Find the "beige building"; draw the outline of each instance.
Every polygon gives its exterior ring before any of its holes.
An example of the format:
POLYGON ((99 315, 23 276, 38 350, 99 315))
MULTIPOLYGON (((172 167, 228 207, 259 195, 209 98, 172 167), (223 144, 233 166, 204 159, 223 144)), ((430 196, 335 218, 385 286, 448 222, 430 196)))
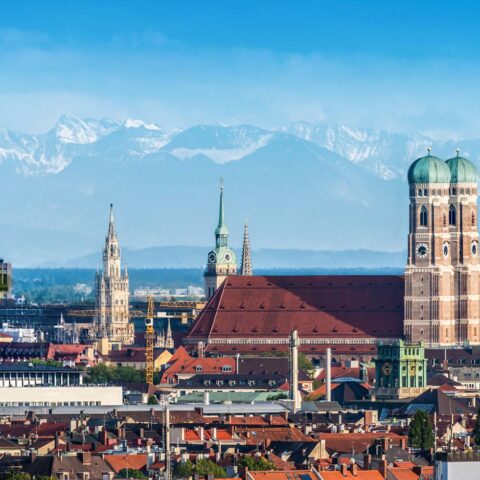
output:
POLYGON ((477 186, 478 174, 476 167, 468 160, 458 155, 444 162, 429 153, 426 157, 418 158, 411 166, 408 173, 410 197, 408 248, 408 258, 405 274, 405 318, 404 327, 407 341, 412 342, 424 341, 428 346, 448 346, 468 343, 480 344, 479 274, 477 186))
POLYGON ((121 272, 121 252, 113 218, 113 206, 110 204, 110 219, 103 252, 103 272, 97 272, 96 279, 96 309, 98 314, 95 320, 97 337, 102 338, 106 337, 114 348, 119 348, 123 345, 133 344, 134 340, 134 325, 129 320, 129 280, 127 271, 121 272))

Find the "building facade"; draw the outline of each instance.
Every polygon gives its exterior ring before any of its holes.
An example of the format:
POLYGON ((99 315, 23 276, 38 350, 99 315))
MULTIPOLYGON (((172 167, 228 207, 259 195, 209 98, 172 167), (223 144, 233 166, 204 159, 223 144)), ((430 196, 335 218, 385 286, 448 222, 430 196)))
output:
POLYGON ((468 160, 458 155, 444 162, 429 153, 426 157, 418 158, 411 166, 408 173, 410 191, 408 257, 405 273, 405 315, 404 328, 406 340, 413 342, 424 341, 431 346, 449 346, 469 343, 480 344, 479 277, 477 186, 478 174, 476 167, 468 160))
POLYGON ((425 349, 423 343, 411 344, 406 343, 402 340, 398 340, 392 344, 381 344, 377 346, 378 353, 375 362, 376 388, 375 394, 379 397, 388 398, 403 398, 414 397, 422 393, 427 384, 427 361, 425 357, 425 349))
POLYGON ((2 259, 0 259, 0 301, 8 300, 12 298, 12 267, 11 263, 6 262, 2 259))
POLYGON ((218 288, 228 276, 237 275, 237 269, 236 256, 232 249, 229 248, 228 243, 229 232, 224 220, 224 208, 223 197, 224 189, 222 184, 220 191, 219 220, 215 233, 216 242, 215 249, 209 252, 207 260, 207 265, 204 273, 205 291, 206 300, 210 300, 218 288))
POLYGON ((103 252, 103 272, 97 272, 95 285, 96 291, 96 307, 97 315, 95 321, 97 338, 108 338, 113 348, 119 348, 125 344, 132 344, 134 340, 134 325, 129 320, 129 280, 127 271, 122 273, 121 266, 121 252, 115 228, 113 213, 113 207, 111 204, 108 231, 105 240, 105 244, 103 252))

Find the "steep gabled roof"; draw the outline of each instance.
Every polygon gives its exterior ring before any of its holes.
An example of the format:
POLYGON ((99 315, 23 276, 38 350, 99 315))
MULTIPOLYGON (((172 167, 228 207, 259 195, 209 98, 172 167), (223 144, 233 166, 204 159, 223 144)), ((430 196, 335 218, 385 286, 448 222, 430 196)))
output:
POLYGON ((230 341, 236 338, 287 338, 293 330, 297 329, 300 337, 341 339, 358 338, 400 338, 403 333, 403 306, 404 284, 403 278, 399 276, 360 276, 255 276, 251 277, 233 276, 227 278, 200 314, 188 335, 189 341, 228 337, 230 341))

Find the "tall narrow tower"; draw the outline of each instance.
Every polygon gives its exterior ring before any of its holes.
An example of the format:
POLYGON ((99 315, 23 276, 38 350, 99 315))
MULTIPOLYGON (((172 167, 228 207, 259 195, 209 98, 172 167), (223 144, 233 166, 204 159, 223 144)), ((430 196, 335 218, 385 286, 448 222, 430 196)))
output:
POLYGON ((477 182, 479 177, 477 169, 468 159, 461 157, 458 150, 456 156, 446 161, 451 173, 449 211, 448 219, 450 235, 451 262, 454 270, 454 278, 453 287, 455 299, 454 310, 454 317, 456 321, 456 328, 455 335, 457 342, 462 344, 469 343, 480 344, 480 295, 479 276, 480 268, 478 250, 478 243, 479 239, 477 221, 478 214, 477 197, 477 182))
POLYGON ((221 184, 220 191, 219 218, 217 227, 215 233, 216 244, 215 249, 209 252, 207 261, 207 265, 204 273, 205 289, 205 295, 207 300, 211 298, 216 290, 229 275, 236 275, 237 271, 236 257, 234 252, 228 246, 228 238, 229 234, 228 229, 225 223, 224 214, 224 199, 223 201, 224 189, 223 184, 221 184))
POLYGON ((301 400, 300 395, 298 388, 298 351, 300 343, 297 330, 293 330, 290 336, 289 349, 289 376, 290 398, 293 402, 293 408, 294 414, 300 407, 301 400))
POLYGON ((113 216, 113 205, 110 205, 110 214, 108 230, 103 251, 103 271, 96 274, 96 307, 98 314, 96 319, 97 331, 97 336, 101 338, 108 338, 114 348, 119 348, 123 344, 132 344, 134 340, 134 326, 129 321, 129 280, 127 270, 122 275, 121 268, 121 253, 113 216))
POLYGON ((455 341, 455 322, 453 304, 453 268, 451 264, 450 243, 450 229, 448 221, 449 207, 450 171, 446 163, 430 154, 430 148, 428 155, 418 159, 409 167, 408 176, 410 191, 408 257, 405 273, 405 333, 409 342, 417 342, 422 340, 431 345, 447 344, 455 341))
POLYGON ((247 222, 245 220, 244 231, 243 241, 242 254, 242 259, 241 266, 240 275, 245 276, 252 276, 252 267, 251 258, 250 245, 247 222))

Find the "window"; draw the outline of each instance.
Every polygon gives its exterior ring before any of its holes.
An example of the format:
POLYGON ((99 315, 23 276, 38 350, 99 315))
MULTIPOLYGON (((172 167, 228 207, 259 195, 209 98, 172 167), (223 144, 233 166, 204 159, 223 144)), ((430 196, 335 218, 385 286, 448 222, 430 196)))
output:
POLYGON ((196 365, 195 367, 195 371, 198 372, 202 372, 203 368, 202 365, 196 365))
POLYGON ((456 225, 456 211, 454 206, 452 205, 450 205, 449 214, 449 225, 456 225))
POLYGON ((229 365, 223 365, 222 368, 222 372, 230 372, 232 371, 232 367, 229 365))
POLYGON ((427 208, 424 206, 421 207, 420 216, 420 225, 423 226, 427 226, 428 224, 428 215, 427 208))
POLYGON ((446 227, 447 225, 447 218, 445 213, 444 212, 443 219, 443 226, 446 227))

